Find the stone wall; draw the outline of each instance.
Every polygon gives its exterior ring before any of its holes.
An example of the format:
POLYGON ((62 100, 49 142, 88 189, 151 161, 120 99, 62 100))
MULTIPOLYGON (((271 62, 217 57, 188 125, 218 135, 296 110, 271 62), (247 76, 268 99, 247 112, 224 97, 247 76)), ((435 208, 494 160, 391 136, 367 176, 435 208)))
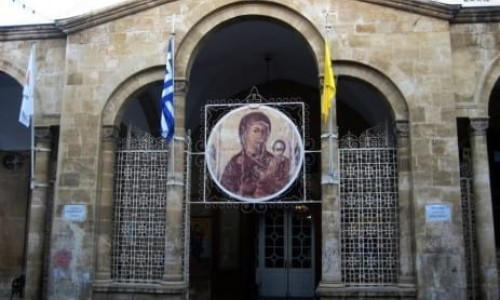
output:
POLYGON ((332 34, 334 45, 332 52, 333 59, 350 60, 365 64, 384 74, 397 86, 406 101, 409 125, 409 153, 411 174, 410 178, 412 209, 414 216, 412 222, 415 241, 415 260, 418 297, 422 299, 437 298, 454 298, 461 299, 465 293, 465 284, 461 230, 460 208, 456 201, 460 199, 458 166, 458 152, 455 121, 454 81, 449 71, 453 65, 448 22, 439 19, 354 1, 337 1, 333 7, 334 15, 333 27, 337 29, 339 38, 332 34), (442 203, 450 205, 453 217, 449 223, 431 224, 426 222, 425 206, 432 203, 442 203))
MULTIPOLYGON (((102 125, 113 125, 120 118, 125 101, 142 87, 138 83, 143 74, 163 67, 165 43, 170 34, 172 14, 177 15, 176 36, 179 52, 177 62, 182 79, 188 79, 191 64, 205 35, 222 22, 244 15, 258 15, 277 18, 293 27, 307 39, 320 67, 322 62, 322 34, 325 22, 323 12, 328 6, 330 13, 328 20, 333 29, 328 36, 333 59, 366 73, 368 69, 386 81, 404 101, 391 103, 396 119, 409 122, 409 159, 412 219, 416 273, 413 282, 418 285, 419 298, 463 298, 465 288, 462 238, 459 201, 460 197, 456 121, 458 107, 458 115, 484 115, 485 107, 483 93, 498 72, 499 23, 467 25, 450 24, 447 20, 364 2, 348 0, 311 2, 303 0, 247 1, 230 0, 204 1, 187 0, 168 2, 93 26, 91 19, 82 19, 83 30, 68 33, 67 38, 39 40, 37 89, 38 122, 48 124, 61 124, 52 243, 49 298, 89 298, 95 269, 96 243, 95 233, 99 228, 95 212, 101 204, 102 138, 102 125), (434 203, 449 204, 452 210, 452 221, 442 224, 426 223, 425 206, 434 203), (84 222, 69 222, 61 217, 66 204, 84 204, 87 212, 84 222)), ((0 42, 0 69, 22 83, 31 41, 0 42)), ((179 105, 178 123, 184 123, 185 90, 179 105)), ((162 77, 147 75, 143 86, 162 77)), ((383 95, 391 100, 394 95, 383 95)), ((109 245, 110 241, 100 241, 109 245)))
MULTIPOLYGON (((446 155, 457 152, 453 87, 451 51, 448 22, 442 20, 371 4, 345 0, 332 2, 316 2, 312 5, 303 1, 272 1, 276 4, 251 3, 236 1, 215 1, 201 4, 196 1, 173 2, 68 35, 66 49, 66 82, 61 112, 61 155, 58 168, 59 180, 52 251, 55 258, 62 250, 71 253, 72 261, 63 277, 51 279, 81 282, 92 276, 94 238, 92 234, 94 226, 94 208, 98 201, 96 194, 98 185, 100 136, 100 116, 107 100, 116 93, 122 93, 121 84, 146 69, 164 64, 162 54, 171 28, 170 15, 177 14, 176 38, 179 46, 178 74, 188 75, 193 52, 186 51, 191 44, 194 50, 205 34, 223 21, 246 14, 275 16, 297 28, 308 39, 316 40, 323 28, 322 10, 329 5, 331 12, 329 21, 334 29, 330 37, 333 59, 351 61, 368 66, 383 74, 393 82, 406 100, 407 117, 410 116, 411 167, 417 241, 416 246, 419 289, 422 297, 446 295, 460 296, 464 286, 460 227, 460 218, 453 218, 452 223, 436 226, 425 223, 424 209, 426 204, 437 202, 451 204, 454 216, 460 216, 455 200, 459 198, 458 171, 458 155, 446 155), (85 203, 89 212, 86 222, 69 224, 60 218, 64 204, 85 203), (304 22, 310 22, 318 32, 306 29, 304 22), (441 282, 437 287, 428 279, 441 282)), ((322 57, 322 49, 314 44, 313 49, 318 60, 322 57)), ((183 124, 182 113, 178 121, 183 124)))
POLYGON ((450 35, 452 47, 454 86, 458 114, 463 117, 479 117, 488 115, 488 104, 494 83, 500 78, 500 23, 453 24, 450 29, 450 35))
POLYGON ((4 42, 0 42, 0 66, 1 70, 16 79, 21 85, 24 84, 24 78, 27 66, 30 49, 33 43, 37 43, 37 54, 36 63, 37 67, 36 86, 36 104, 37 124, 44 123, 49 123, 49 125, 57 124, 61 109, 61 105, 63 97, 63 88, 65 84, 65 53, 66 41, 63 39, 50 39, 46 40, 37 40, 4 42))
POLYGON ((478 284, 481 288, 483 297, 498 298, 498 267, 495 240, 495 233, 494 218, 497 211, 495 203, 497 202, 495 191, 497 182, 489 182, 494 179, 495 165, 487 165, 493 161, 488 159, 488 151, 494 150, 495 141, 498 137, 498 116, 493 112, 488 109, 497 105, 490 106, 490 101, 498 101, 492 97, 493 88, 500 78, 500 23, 477 23, 475 24, 454 24, 451 28, 451 37, 453 56, 453 72, 455 80, 455 91, 458 116, 469 118, 471 139, 474 174, 474 200, 476 221, 475 226, 477 242, 477 255, 479 259, 478 267, 479 279, 478 284), (488 125, 490 129, 487 135, 488 125))

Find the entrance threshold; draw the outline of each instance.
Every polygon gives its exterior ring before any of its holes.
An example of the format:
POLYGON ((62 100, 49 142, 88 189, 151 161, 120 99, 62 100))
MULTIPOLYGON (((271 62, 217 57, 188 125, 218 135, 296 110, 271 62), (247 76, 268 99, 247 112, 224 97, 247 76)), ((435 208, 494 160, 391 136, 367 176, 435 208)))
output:
POLYGON ((256 299, 259 300, 315 300, 315 298, 286 298, 282 298, 270 297, 272 298, 266 297, 260 297, 256 299))

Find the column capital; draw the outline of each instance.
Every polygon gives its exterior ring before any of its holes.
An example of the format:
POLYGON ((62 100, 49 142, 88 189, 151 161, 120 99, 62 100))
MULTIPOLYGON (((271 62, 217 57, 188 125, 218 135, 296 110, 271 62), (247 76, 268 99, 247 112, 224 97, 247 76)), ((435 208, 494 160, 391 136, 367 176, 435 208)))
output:
POLYGON ((188 80, 184 79, 176 79, 175 82, 175 88, 174 95, 182 96, 187 95, 189 84, 188 80))
POLYGON ((482 136, 486 134, 486 129, 488 128, 489 122, 488 118, 470 118, 470 131, 471 135, 476 136, 482 136))
POLYGON ((113 125, 108 125, 110 126, 103 126, 102 131, 102 138, 103 142, 110 142, 115 143, 118 141, 119 135, 119 129, 118 127, 113 125))
POLYGON ((53 135, 50 129, 50 127, 44 127, 46 126, 42 127, 35 127, 35 138, 37 143, 40 142, 49 142, 53 139, 53 135))
POLYGON ((324 83, 324 74, 320 74, 318 77, 318 81, 319 83, 318 87, 320 90, 321 91, 323 87, 324 83))
POLYGON ((404 137, 408 137, 409 135, 409 122, 406 120, 396 120, 394 123, 394 125, 397 137, 399 138, 404 137))

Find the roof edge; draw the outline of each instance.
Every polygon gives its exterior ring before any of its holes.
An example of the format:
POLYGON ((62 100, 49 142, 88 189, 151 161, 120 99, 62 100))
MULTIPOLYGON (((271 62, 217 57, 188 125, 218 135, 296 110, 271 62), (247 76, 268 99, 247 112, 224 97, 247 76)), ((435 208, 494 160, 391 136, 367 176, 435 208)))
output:
POLYGON ((63 38, 67 35, 54 25, 56 24, 49 23, 51 24, 38 24, 5 26, 0 26, 0 41, 28 40, 41 39, 52 39, 63 38))
POLYGON ((450 22, 453 23, 477 23, 500 22, 500 6, 495 6, 493 7, 472 7, 462 8, 457 14, 450 22))
POLYGON ((170 2, 176 1, 178 0, 131 0, 127 2, 105 7, 95 12, 85 14, 65 19, 56 20, 55 23, 58 28, 66 33, 71 33, 86 29, 87 28, 102 24, 119 18, 125 16, 136 13, 170 2))
MULTIPOLYGON (((66 33, 71 33, 108 22, 130 14, 137 13, 147 9, 178 0, 133 0, 123 3, 117 3, 117 5, 105 7, 95 12, 90 13, 65 19, 55 20, 56 26, 66 33)), ((445 20, 452 20, 453 18, 461 8, 461 5, 453 5, 434 2, 425 2, 421 0, 356 0, 358 1, 365 2, 398 9, 445 20)))
POLYGON ((370 3, 402 10, 440 19, 445 20, 451 21, 457 13, 461 8, 461 5, 457 4, 448 4, 428 1, 408 0, 358 0, 358 1, 370 3))
MULTIPOLYGON (((167 3, 179 0, 128 0, 130 1, 115 4, 115 5, 104 7, 97 11, 69 18, 56 20, 55 23, 22 25, 0 26, 0 41, 63 38, 68 34, 80 31, 95 26, 118 19, 125 16, 143 11, 167 3)), ((467 23, 500 22, 500 11, 499 7, 464 7, 459 4, 448 4, 431 1, 415 0, 357 0, 357 1, 374 4, 445 20, 451 23, 467 23)))

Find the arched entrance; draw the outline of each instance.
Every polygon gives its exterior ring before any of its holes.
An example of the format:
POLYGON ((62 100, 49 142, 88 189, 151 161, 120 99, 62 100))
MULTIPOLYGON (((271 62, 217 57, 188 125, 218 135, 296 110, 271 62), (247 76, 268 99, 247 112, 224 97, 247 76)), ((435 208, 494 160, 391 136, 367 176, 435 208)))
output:
POLYGON ((337 110, 339 134, 340 192, 341 242, 342 280, 347 286, 382 284, 388 285, 399 283, 400 249, 400 240, 398 166, 398 154, 394 115, 392 110, 384 96, 368 82, 349 76, 340 76, 338 82, 338 103, 337 110))
POLYGON ((495 241, 497 252, 497 257, 500 252, 500 185, 497 183, 500 183, 500 77, 494 85, 489 98, 489 106, 488 110, 489 114, 489 127, 487 132, 488 150, 488 155, 490 171, 490 177, 491 191, 495 232, 495 241))
POLYGON ((12 280, 25 274, 27 215, 30 193, 29 185, 30 167, 30 130, 18 122, 19 111, 22 97, 22 86, 12 77, 0 70, 0 92, 3 101, 0 101, 0 191, 0 237, 2 241, 0 248, 0 264, 2 268, 0 275, 0 296, 10 297, 12 280))
MULTIPOLYGON (((191 178, 191 238, 190 281, 191 297, 198 299, 250 299, 270 297, 313 297, 316 285, 320 277, 319 228, 321 222, 319 216, 320 208, 318 204, 301 205, 285 204, 277 205, 281 194, 258 206, 250 209, 242 202, 212 204, 204 201, 202 183, 210 179, 203 171, 203 164, 197 165, 195 158, 191 178)), ((320 146, 319 95, 318 69, 315 57, 306 39, 290 26, 275 19, 259 16, 248 16, 233 19, 218 25, 202 39, 190 71, 188 95, 186 101, 186 128, 191 134, 194 147, 205 144, 205 124, 210 121, 202 109, 208 104, 244 103, 246 96, 255 91, 270 103, 289 103, 293 101, 303 103, 305 107, 309 148, 318 150, 320 146)), ((310 183, 317 186, 315 200, 321 198, 319 177, 319 152, 310 166, 310 172, 318 175, 310 183)), ((194 152, 202 150, 194 148, 194 152)))

